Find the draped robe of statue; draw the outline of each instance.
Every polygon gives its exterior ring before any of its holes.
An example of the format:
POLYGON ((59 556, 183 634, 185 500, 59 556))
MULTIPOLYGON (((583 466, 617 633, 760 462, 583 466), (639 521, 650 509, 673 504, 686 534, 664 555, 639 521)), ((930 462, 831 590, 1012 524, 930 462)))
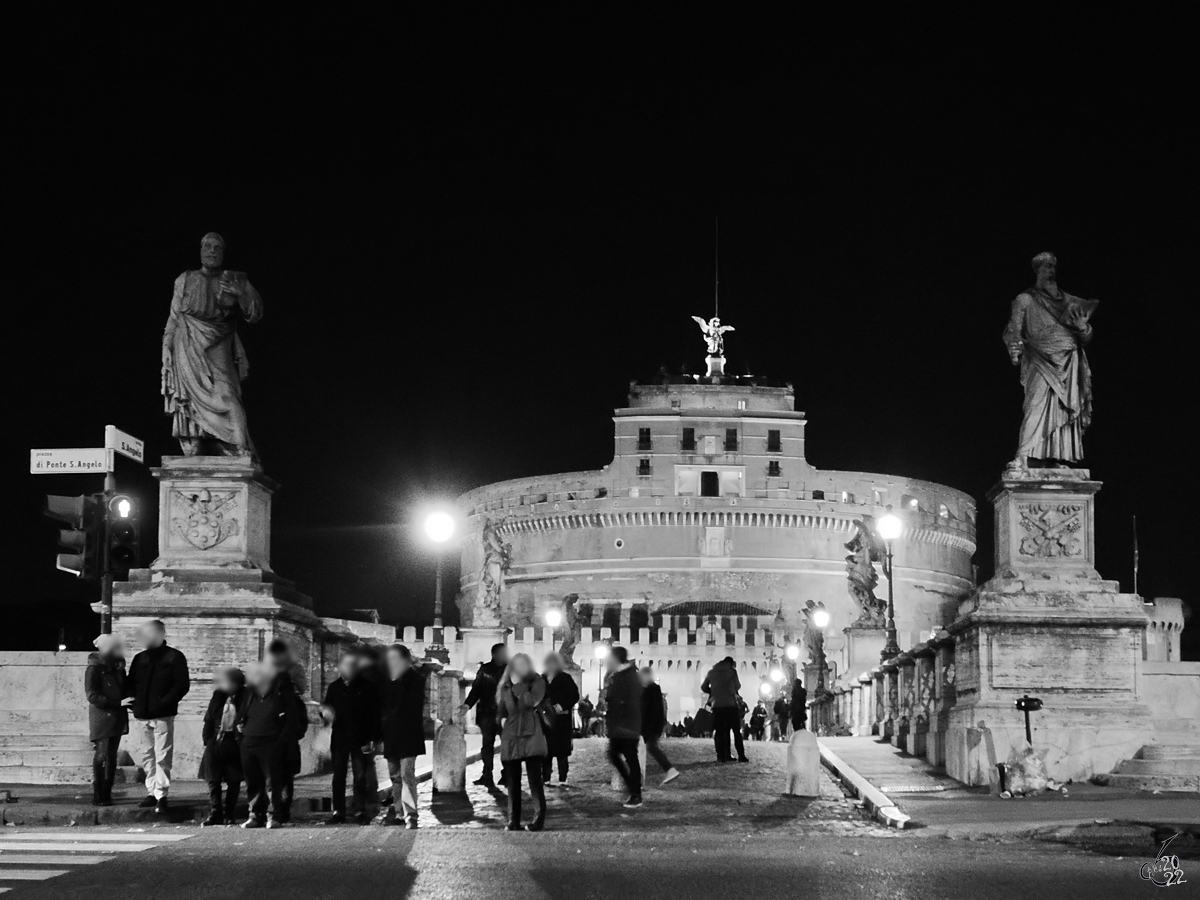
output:
POLYGON ((1092 327, 1085 323, 1082 329, 1066 323, 1068 314, 1076 308, 1090 309, 1089 302, 1060 291, 1061 299, 1056 299, 1034 286, 1014 300, 1011 317, 1003 336, 1005 343, 1023 342, 1020 370, 1024 393, 1023 416, 1019 436, 1017 460, 1023 463, 1029 458, 1077 462, 1083 459, 1082 437, 1091 420, 1092 404, 1090 371, 1083 347, 1091 338, 1092 327))
POLYGON ((172 357, 169 365, 164 365, 162 389, 166 413, 173 415, 172 434, 182 441, 198 439, 222 441, 227 451, 254 454, 242 398, 241 383, 249 374, 246 354, 237 333, 238 321, 257 322, 263 315, 263 302, 243 273, 228 271, 209 273, 201 270, 185 272, 177 278, 163 340, 172 357), (235 282, 241 295, 222 290, 223 280, 235 282))

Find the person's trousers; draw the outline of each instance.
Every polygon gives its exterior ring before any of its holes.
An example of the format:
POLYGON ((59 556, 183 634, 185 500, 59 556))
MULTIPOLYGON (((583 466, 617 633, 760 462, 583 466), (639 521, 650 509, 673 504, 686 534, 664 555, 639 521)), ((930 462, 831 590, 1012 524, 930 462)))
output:
POLYGON ((640 797, 642 788, 642 775, 638 747, 639 738, 610 737, 608 747, 608 758, 625 783, 632 797, 640 797))
POLYGON ((347 765, 351 767, 352 800, 352 808, 355 814, 365 812, 368 794, 367 776, 368 760, 360 747, 332 747, 331 752, 333 771, 331 788, 332 792, 332 806, 335 813, 346 814, 346 797, 347 765))
POLYGON ((243 773, 252 817, 259 820, 265 819, 269 808, 273 816, 278 819, 284 809, 282 792, 285 781, 286 749, 278 742, 249 745, 243 743, 241 750, 243 773))
POLYGON ((387 758, 389 776, 393 783, 393 799, 395 799, 398 787, 400 804, 404 820, 411 822, 416 822, 418 818, 416 768, 416 757, 396 758, 387 758))
POLYGON ((788 736, 788 718, 781 716, 777 718, 777 725, 779 733, 779 740, 787 740, 788 736))
POLYGON ((174 716, 156 719, 134 720, 133 730, 137 735, 140 748, 140 761, 145 777, 145 786, 148 793, 160 800, 167 797, 170 785, 170 778, 173 756, 174 716))
POLYGON ((223 798, 223 781, 211 781, 207 783, 209 793, 210 803, 212 812, 222 816, 227 821, 233 821, 241 787, 241 781, 230 781, 224 791, 223 798))
POLYGON ((718 707, 713 709, 713 734, 716 753, 718 760, 724 761, 732 759, 731 733, 737 726, 737 709, 733 707, 718 707))
POLYGON ((523 762, 531 795, 536 807, 536 813, 532 824, 537 827, 541 827, 545 819, 546 804, 542 776, 545 757, 531 757, 521 760, 513 760, 503 763, 503 770, 508 796, 508 823, 515 826, 520 824, 522 807, 521 772, 523 762))
POLYGON ((648 754, 653 758, 665 773, 674 767, 667 756, 660 746, 659 742, 659 738, 645 738, 648 754))
POLYGON ((481 745, 482 777, 490 782, 494 780, 494 765, 495 745, 498 729, 493 716, 485 716, 484 721, 480 722, 481 736, 482 741, 481 745))
POLYGON ((120 740, 120 735, 94 740, 93 773, 93 791, 95 800, 111 800, 111 793, 114 780, 120 740))
POLYGON ((543 770, 542 774, 544 783, 549 783, 552 776, 555 760, 557 760, 558 774, 558 780, 560 784, 567 782, 569 770, 569 756, 564 754, 560 756, 554 757, 548 756, 544 757, 543 770))

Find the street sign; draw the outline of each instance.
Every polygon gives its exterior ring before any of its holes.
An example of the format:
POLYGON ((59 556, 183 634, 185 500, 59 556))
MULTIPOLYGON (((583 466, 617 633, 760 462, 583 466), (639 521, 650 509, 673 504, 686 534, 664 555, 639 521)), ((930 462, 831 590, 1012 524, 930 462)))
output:
POLYGON ((144 448, 144 441, 126 433, 110 425, 106 425, 105 434, 105 447, 140 463, 145 463, 144 448))
POLYGON ((112 472, 114 468, 113 450, 104 448, 58 448, 54 449, 31 449, 30 454, 30 474, 67 474, 90 473, 102 474, 112 472))

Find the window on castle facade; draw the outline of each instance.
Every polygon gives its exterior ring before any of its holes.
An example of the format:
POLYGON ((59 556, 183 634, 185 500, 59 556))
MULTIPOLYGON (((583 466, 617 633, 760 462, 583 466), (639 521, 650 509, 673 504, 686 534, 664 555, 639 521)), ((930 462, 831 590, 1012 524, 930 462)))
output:
POLYGON ((640 477, 646 477, 651 475, 651 464, 649 459, 644 458, 639 460, 637 474, 640 477))
POLYGON ((773 460, 768 463, 768 471, 767 473, 769 477, 780 477, 781 471, 780 462, 773 460))
POLYGON ((681 442, 681 451, 693 451, 696 449, 695 428, 683 428, 681 442))
POLYGON ((725 452, 736 452, 738 449, 738 433, 736 428, 731 429, 726 429, 725 436, 725 452))
POLYGON ((768 452, 781 452, 781 432, 778 430, 768 430, 767 447, 768 452))
POLYGON ((651 428, 638 428, 638 451, 646 451, 652 448, 651 428))

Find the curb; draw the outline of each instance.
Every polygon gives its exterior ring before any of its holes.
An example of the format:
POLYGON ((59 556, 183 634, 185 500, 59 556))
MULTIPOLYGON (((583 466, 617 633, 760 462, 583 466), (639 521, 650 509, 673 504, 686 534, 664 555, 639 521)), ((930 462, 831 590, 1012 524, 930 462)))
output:
POLYGON ((848 788, 853 791, 858 798, 878 822, 886 826, 902 829, 909 825, 911 818, 899 810, 886 794, 870 783, 828 748, 818 738, 818 745, 822 763, 848 788))

